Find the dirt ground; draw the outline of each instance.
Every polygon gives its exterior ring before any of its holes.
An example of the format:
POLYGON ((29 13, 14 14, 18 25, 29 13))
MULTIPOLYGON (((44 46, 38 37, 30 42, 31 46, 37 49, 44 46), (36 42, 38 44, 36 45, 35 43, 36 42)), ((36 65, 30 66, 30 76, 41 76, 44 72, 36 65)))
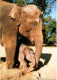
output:
MULTIPOLYGON (((1 76, 1 80, 26 80, 24 79, 28 80, 32 80, 36 79, 34 80, 39 79, 48 79, 46 80, 50 79, 55 80, 56 78, 57 64, 56 63, 57 59, 57 55, 56 51, 57 53, 57 48, 55 47, 43 47, 42 53, 38 67, 38 68, 31 72, 27 73, 24 75, 21 73, 25 70, 23 68, 22 70, 16 69, 7 69, 6 64, 6 60, 5 62, 1 61, 0 60, 1 69, 0 67, 1 72, 0 70, 1 76)), ((4 60, 4 58, 6 55, 5 56, 5 51, 4 46, 3 48, 0 44, 0 56, 2 59, 2 56, 4 60)), ((35 47, 33 47, 29 46, 34 50, 35 52, 35 47)))

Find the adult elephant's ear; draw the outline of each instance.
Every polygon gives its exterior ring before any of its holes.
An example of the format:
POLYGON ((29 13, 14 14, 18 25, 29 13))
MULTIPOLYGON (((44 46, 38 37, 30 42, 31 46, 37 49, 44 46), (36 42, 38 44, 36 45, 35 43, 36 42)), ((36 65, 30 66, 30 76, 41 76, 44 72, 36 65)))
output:
POLYGON ((18 6, 16 5, 14 5, 10 13, 9 12, 9 17, 11 17, 14 21, 17 17, 18 13, 18 6))
POLYGON ((10 13, 9 12, 9 17, 12 17, 10 18, 16 21, 16 25, 19 25, 20 24, 22 19, 21 20, 22 14, 22 8, 18 6, 15 4, 14 5, 10 13))

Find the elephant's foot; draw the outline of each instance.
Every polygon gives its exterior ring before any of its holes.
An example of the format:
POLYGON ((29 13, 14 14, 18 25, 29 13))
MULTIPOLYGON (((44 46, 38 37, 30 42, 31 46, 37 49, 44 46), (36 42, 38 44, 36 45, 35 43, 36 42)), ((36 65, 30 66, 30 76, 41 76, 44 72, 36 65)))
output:
POLYGON ((8 69, 12 69, 14 65, 14 61, 7 61, 7 67, 8 69))
POLYGON ((35 69, 31 67, 29 68, 25 68, 25 70, 21 73, 26 74, 33 71, 35 69))
POLYGON ((20 63, 19 69, 26 68, 27 67, 27 63, 24 61, 22 62, 21 60, 20 63))

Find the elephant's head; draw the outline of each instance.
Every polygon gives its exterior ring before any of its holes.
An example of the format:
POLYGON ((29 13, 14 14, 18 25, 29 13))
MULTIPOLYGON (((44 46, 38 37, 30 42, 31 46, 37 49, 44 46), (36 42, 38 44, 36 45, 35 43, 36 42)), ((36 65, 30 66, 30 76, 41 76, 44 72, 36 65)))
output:
POLYGON ((27 5, 23 7, 20 7, 15 4, 11 11, 9 15, 12 19, 16 21, 16 25, 18 25, 22 22, 24 22, 26 24, 25 22, 27 21, 28 23, 32 21, 34 21, 39 22, 40 16, 42 13, 35 5, 27 5))

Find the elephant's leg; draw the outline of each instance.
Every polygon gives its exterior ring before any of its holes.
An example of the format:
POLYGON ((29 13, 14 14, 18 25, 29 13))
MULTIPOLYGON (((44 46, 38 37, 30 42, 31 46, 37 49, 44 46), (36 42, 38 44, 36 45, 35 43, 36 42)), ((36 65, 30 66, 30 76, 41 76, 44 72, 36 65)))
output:
POLYGON ((23 60, 24 61, 20 61, 20 68, 19 66, 20 69, 25 68, 23 69, 27 68, 27 63, 23 60))
POLYGON ((34 70, 35 62, 35 58, 31 63, 27 71, 29 72, 34 70))
POLYGON ((21 53, 19 53, 19 55, 20 67, 19 66, 20 69, 28 67, 27 66, 27 64, 24 59, 24 55, 21 53))
POLYGON ((13 68, 14 62, 15 53, 16 47, 16 37, 11 37, 14 39, 6 39, 8 40, 5 45, 6 53, 6 57, 7 67, 9 68, 13 68))
POLYGON ((29 66, 33 68, 35 65, 35 58, 32 62, 32 65, 29 66))

